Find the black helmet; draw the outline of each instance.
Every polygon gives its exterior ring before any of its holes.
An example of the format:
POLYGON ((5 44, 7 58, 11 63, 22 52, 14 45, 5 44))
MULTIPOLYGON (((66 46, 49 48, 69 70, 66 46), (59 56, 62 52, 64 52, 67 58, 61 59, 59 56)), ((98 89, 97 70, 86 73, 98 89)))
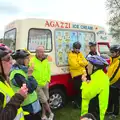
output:
POLYGON ((80 120, 84 118, 88 118, 88 120, 96 120, 96 119, 92 114, 88 113, 84 115, 80 118, 80 120))
POLYGON ((110 48, 110 52, 119 52, 120 50, 120 45, 112 45, 110 48))
POLYGON ((16 60, 17 59, 24 58, 30 55, 28 52, 22 49, 18 49, 20 50, 15 50, 17 51, 13 52, 11 56, 12 56, 12 58, 16 60))
POLYGON ((91 47, 92 46, 96 46, 96 42, 89 42, 89 46, 91 47))
POLYGON ((78 42, 74 42, 73 44, 73 48, 78 49, 82 48, 81 47, 81 43, 77 41, 78 42))
POLYGON ((8 54, 12 52, 9 47, 4 44, 0 43, 0 58, 1 58, 8 54))

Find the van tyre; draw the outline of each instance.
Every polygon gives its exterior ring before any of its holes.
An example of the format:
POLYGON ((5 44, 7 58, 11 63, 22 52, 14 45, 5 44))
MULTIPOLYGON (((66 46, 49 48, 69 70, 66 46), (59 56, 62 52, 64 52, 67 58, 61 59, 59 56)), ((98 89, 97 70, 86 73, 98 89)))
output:
POLYGON ((54 89, 50 90, 50 95, 49 102, 51 109, 56 110, 54 109, 58 109, 64 107, 64 106, 66 103, 66 97, 65 92, 59 89, 54 89))

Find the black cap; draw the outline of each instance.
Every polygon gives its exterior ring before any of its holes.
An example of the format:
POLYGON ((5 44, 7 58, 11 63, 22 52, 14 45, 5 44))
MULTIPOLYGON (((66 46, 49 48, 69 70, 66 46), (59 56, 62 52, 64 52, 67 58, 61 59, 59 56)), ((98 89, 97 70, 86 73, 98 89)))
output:
POLYGON ((82 48, 81 47, 81 43, 79 42, 74 42, 73 44, 73 48, 78 49, 82 48))
POLYGON ((96 46, 96 42, 89 42, 89 46, 92 47, 92 46, 96 46))

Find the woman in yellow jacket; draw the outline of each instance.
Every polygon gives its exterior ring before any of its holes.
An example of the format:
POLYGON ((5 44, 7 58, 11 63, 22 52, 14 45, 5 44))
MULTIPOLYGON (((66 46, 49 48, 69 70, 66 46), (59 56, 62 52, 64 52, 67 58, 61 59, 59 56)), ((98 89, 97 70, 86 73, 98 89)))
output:
POLYGON ((73 51, 71 51, 68 55, 68 60, 70 72, 73 80, 74 88, 78 93, 75 97, 74 100, 74 102, 73 102, 75 106, 77 106, 79 108, 81 104, 81 92, 80 87, 82 83, 81 76, 82 78, 82 76, 85 72, 86 71, 85 68, 86 67, 88 63, 84 56, 83 55, 80 51, 81 45, 79 42, 75 42, 74 44, 73 42, 73 51))
POLYGON ((111 55, 110 62, 110 66, 109 64, 107 75, 109 76, 110 80, 110 95, 109 104, 108 113, 112 114, 111 115, 110 117, 115 118, 119 113, 119 97, 120 81, 120 45, 112 45, 110 48, 111 55))

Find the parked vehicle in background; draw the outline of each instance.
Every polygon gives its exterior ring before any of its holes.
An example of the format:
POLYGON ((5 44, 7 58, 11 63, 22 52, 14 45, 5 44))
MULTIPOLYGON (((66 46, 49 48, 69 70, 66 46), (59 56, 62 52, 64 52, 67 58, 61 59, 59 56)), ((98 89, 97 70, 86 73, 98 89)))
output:
POLYGON ((103 27, 102 27, 95 25, 83 24, 71 22, 57 21, 53 20, 41 19, 24 19, 22 20, 18 20, 14 21, 6 26, 4 36, 4 43, 8 46, 14 51, 14 50, 22 48, 26 48, 34 55, 36 47, 40 45, 44 45, 46 54, 48 54, 48 59, 50 63, 51 67, 51 76, 52 74, 50 85, 49 83, 50 93, 50 105, 52 109, 56 109, 64 106, 67 101, 67 98, 75 95, 75 90, 74 92, 72 82, 70 82, 71 76, 70 78, 68 63, 67 59, 67 55, 70 49, 72 49, 72 45, 75 41, 79 41, 82 45, 82 49, 81 50, 86 57, 87 53, 88 55, 89 49, 88 43, 91 41, 97 42, 97 51, 99 54, 103 54, 109 47, 109 43, 106 38, 106 33, 103 27))

